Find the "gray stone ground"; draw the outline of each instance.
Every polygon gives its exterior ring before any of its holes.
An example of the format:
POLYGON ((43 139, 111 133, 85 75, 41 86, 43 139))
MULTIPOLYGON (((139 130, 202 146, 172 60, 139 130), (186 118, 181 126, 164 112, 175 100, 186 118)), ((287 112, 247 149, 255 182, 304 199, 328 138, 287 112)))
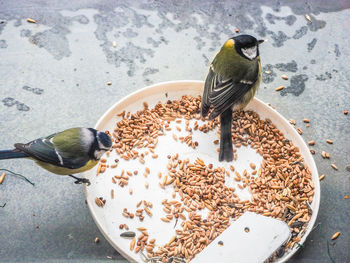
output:
MULTIPOLYGON (((327 254, 326 242, 336 230, 343 232, 336 241, 330 243, 330 252, 336 263, 350 262, 350 201, 343 198, 345 194, 350 194, 350 174, 345 167, 350 164, 349 115, 345 116, 342 110, 350 110, 350 72, 348 59, 350 54, 350 1, 278 1, 266 0, 258 2, 246 1, 160 1, 99 1, 93 0, 71 1, 30 1, 0 1, 0 148, 10 148, 14 142, 25 142, 72 126, 94 126, 98 118, 115 102, 129 93, 152 83, 171 80, 192 79, 204 79, 209 62, 225 40, 234 35, 234 28, 238 27, 243 32, 270 40, 261 47, 261 57, 264 70, 272 70, 272 75, 264 74, 264 79, 257 97, 272 104, 288 119, 295 118, 298 127, 302 128, 305 141, 315 139, 315 159, 320 174, 328 175, 321 183, 322 190, 320 211, 317 222, 323 225, 309 236, 304 248, 289 262, 331 262, 327 254), (322 150, 330 152, 332 160, 323 160, 320 154, 322 150), (303 117, 312 121, 308 129, 302 122, 303 117), (282 84, 287 87, 279 93, 273 89, 282 84), (26 23, 27 16, 37 20, 36 24, 26 23), (335 172, 329 165, 333 162, 340 168, 335 172), (279 77, 286 73, 290 78, 287 82, 279 77), (324 141, 328 138, 333 139, 335 144, 329 145, 324 141), (305 20, 305 13, 310 14, 312 22, 305 20), (116 49, 111 45, 114 40, 117 44, 116 49), (112 86, 107 86, 107 81, 113 81, 112 86)), ((73 180, 50 174, 26 160, 1 162, 0 168, 7 168, 27 176, 36 183, 35 187, 13 176, 7 176, 0 188, 0 204, 7 203, 6 208, 0 208, 0 262, 109 262, 108 255, 120 262, 126 262, 102 237, 94 223, 85 204, 83 189, 73 184, 73 180), (93 241, 97 235, 102 241, 96 245, 93 241)))

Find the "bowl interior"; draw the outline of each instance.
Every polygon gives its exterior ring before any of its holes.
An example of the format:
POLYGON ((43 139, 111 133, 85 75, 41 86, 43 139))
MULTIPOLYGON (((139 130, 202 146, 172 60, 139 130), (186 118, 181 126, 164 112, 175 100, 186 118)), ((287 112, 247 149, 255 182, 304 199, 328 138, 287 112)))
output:
MULTIPOLYGON (((91 186, 85 187, 86 197, 90 211, 95 222, 102 233, 112 246, 127 259, 132 262, 142 262, 139 255, 129 250, 129 242, 120 237, 119 223, 127 223, 131 230, 141 225, 137 221, 123 218, 119 211, 126 207, 135 210, 135 204, 140 200, 153 200, 154 210, 152 218, 146 218, 141 226, 148 226, 150 234, 157 236, 157 241, 164 243, 168 242, 172 235, 168 225, 159 224, 162 207, 156 205, 164 198, 171 198, 172 189, 159 190, 158 183, 156 176, 145 179, 142 174, 130 179, 129 186, 122 189, 114 187, 115 198, 111 201, 110 193, 112 186, 111 177, 120 172, 121 169, 137 169, 143 172, 145 166, 137 162, 121 162, 116 170, 108 170, 96 177, 96 167, 83 175, 91 181, 91 186), (95 197, 104 197, 107 201, 103 209, 95 205, 95 197), (150 189, 146 190, 144 186, 146 181, 150 184, 150 189), (128 195, 131 185, 134 192, 132 196, 128 195)), ((142 109, 144 100, 151 108, 159 101, 165 102, 169 100, 178 99, 185 95, 191 95, 195 96, 202 95, 203 81, 175 81, 162 83, 150 86, 137 91, 124 98, 112 106, 97 122, 96 128, 100 130, 113 130, 115 125, 121 118, 116 115, 124 111, 135 112, 142 109)), ((301 137, 285 118, 276 111, 255 97, 246 108, 253 110, 259 114, 261 119, 269 118, 284 134, 286 138, 292 141, 299 149, 311 171, 315 188, 314 198, 311 206, 313 213, 305 233, 301 240, 302 244, 314 225, 318 213, 320 198, 320 188, 316 166, 307 146, 301 137)), ((213 163, 217 162, 217 149, 210 144, 201 143, 196 152, 173 144, 173 140, 159 137, 159 142, 156 149, 159 155, 170 150, 179 151, 186 157, 193 158, 199 155, 204 161, 213 163)), ((239 169, 253 162, 257 164, 261 162, 261 157, 247 147, 243 147, 247 149, 239 149, 240 162, 234 165, 239 169)), ((147 161, 147 167, 156 170, 164 163, 166 167, 166 159, 151 160, 147 161)), ((277 262, 284 262, 296 252, 297 248, 294 248, 277 262)), ((207 135, 215 139, 216 133, 198 135, 198 142, 205 141, 207 135)), ((241 198, 250 199, 250 193, 243 191, 239 194, 241 198)))

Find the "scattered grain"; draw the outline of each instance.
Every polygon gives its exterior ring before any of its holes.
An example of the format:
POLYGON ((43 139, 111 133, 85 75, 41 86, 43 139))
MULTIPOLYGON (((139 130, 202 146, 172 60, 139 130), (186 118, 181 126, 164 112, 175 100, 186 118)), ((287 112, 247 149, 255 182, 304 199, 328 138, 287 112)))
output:
POLYGON ((177 135, 173 133, 172 136, 175 141, 179 140, 178 139, 177 135))
POLYGON ((294 119, 290 119, 289 122, 290 124, 295 125, 296 125, 296 121, 294 119))
POLYGON ((0 178, 0 184, 2 184, 5 178, 5 172, 2 172, 0 178))
POLYGON ((95 203, 98 205, 96 206, 103 207, 105 204, 101 199, 96 197, 95 199, 95 203))
POLYGON ((311 22, 312 21, 311 18, 309 14, 305 14, 305 17, 307 21, 311 22))
POLYGON ((152 214, 148 207, 145 207, 144 209, 147 214, 151 217, 152 217, 152 214))
POLYGON ((336 232, 336 234, 335 232, 331 238, 333 240, 337 239, 341 233, 342 232, 336 232))
POLYGON ((31 18, 27 18, 26 21, 30 23, 36 23, 36 20, 35 20, 31 18))
POLYGON ((315 145, 315 141, 313 140, 312 140, 307 143, 311 146, 315 145))
POLYGON ((133 251, 135 247, 136 239, 137 238, 133 237, 130 243, 130 250, 133 251))
POLYGON ((322 151, 321 154, 322 157, 325 158, 329 159, 330 158, 330 154, 324 151, 322 151))

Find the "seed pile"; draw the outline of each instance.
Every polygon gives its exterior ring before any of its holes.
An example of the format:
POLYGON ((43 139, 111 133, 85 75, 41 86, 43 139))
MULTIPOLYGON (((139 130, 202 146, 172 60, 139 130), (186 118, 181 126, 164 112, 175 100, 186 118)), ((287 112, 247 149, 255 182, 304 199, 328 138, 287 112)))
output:
MULTIPOLYGON (((149 109, 148 105, 144 102, 144 109, 132 114, 124 112, 118 115, 124 118, 120 121, 119 121, 116 126, 112 135, 115 141, 113 147, 122 158, 126 160, 139 158, 141 163, 145 163, 144 158, 145 154, 136 150, 136 148, 147 148, 154 154, 154 149, 158 142, 157 136, 164 135, 164 132, 170 130, 169 124, 170 122, 182 117, 188 120, 194 118, 200 119, 198 112, 201 100, 200 97, 197 98, 185 96, 181 100, 173 101, 168 101, 164 104, 159 102, 153 109, 149 109)), ((178 138, 188 144, 192 144, 191 138, 178 138)), ((188 127, 189 122, 186 122, 186 130, 191 131, 188 127)), ((157 158, 157 155, 152 155, 153 158, 157 158)))
MULTIPOLYGON (((156 244, 155 240, 149 241, 147 230, 141 230, 142 234, 131 241, 130 249, 138 252, 146 250, 148 258, 156 258, 162 262, 182 258, 188 262, 227 228, 232 220, 237 220, 246 210, 283 220, 290 226, 292 233, 292 238, 285 246, 285 250, 291 249, 301 238, 311 217, 312 212, 310 208, 313 199, 314 189, 311 173, 297 147, 282 134, 270 120, 261 120, 256 112, 249 111, 241 111, 233 113, 232 137, 234 148, 249 146, 256 150, 263 158, 259 171, 255 164, 251 163, 241 175, 231 166, 229 172, 222 167, 215 167, 211 164, 206 164, 199 158, 192 164, 189 159, 183 159, 177 154, 169 157, 167 174, 158 173, 160 187, 164 189, 170 187, 174 189, 173 198, 178 194, 181 200, 162 200, 164 215, 158 220, 180 226, 167 244, 156 244), (252 195, 251 200, 241 200, 235 192, 235 188, 225 186, 228 180, 239 182, 238 187, 242 189, 247 187, 252 195), (204 217, 198 212, 207 208, 210 212, 204 217)), ((220 126, 218 119, 211 121, 206 120, 201 126, 198 122, 201 97, 184 96, 179 100, 169 101, 157 104, 151 110, 146 103, 143 109, 133 114, 123 112, 120 116, 122 117, 111 134, 115 142, 113 148, 124 160, 137 159, 144 164, 144 158, 150 150, 153 158, 159 157, 155 153, 155 148, 158 142, 158 137, 171 130, 170 125, 172 121, 181 122, 180 118, 185 119, 187 136, 181 137, 173 136, 174 140, 186 143, 190 147, 195 148, 199 144, 191 139, 193 130, 207 132, 220 126), (196 119, 194 126, 190 127, 190 119, 196 119)), ((138 203, 135 215, 142 221, 144 217, 143 211, 150 217, 152 205, 144 200, 144 207, 140 207, 142 202, 138 203)), ((121 175, 112 177, 112 182, 121 186, 127 185, 129 177, 138 174, 130 172, 125 174, 123 170, 121 175)), ((133 218, 134 214, 124 209, 123 215, 128 218, 133 218)), ((146 167, 144 175, 148 175, 156 172, 146 167)), ((181 127, 176 127, 177 132, 181 131, 181 127)), ((213 144, 219 144, 216 139, 213 144)), ((283 252, 278 254, 283 257, 283 252)))
POLYGON ((225 186, 225 178, 226 172, 224 168, 215 168, 211 165, 205 165, 203 161, 199 158, 192 164, 188 159, 184 160, 180 160, 173 156, 169 169, 168 176, 174 179, 172 185, 181 198, 181 202, 174 200, 171 201, 163 200, 163 210, 167 215, 160 220, 167 222, 181 219, 181 229, 176 230, 176 235, 166 244, 158 247, 157 251, 152 251, 151 257, 160 257, 161 262, 166 262, 172 257, 178 257, 190 260, 203 249, 230 225, 230 218, 238 218, 244 211, 245 202, 240 201, 239 197, 234 193, 235 189, 225 186), (206 208, 209 210, 208 216, 204 218, 197 211, 206 208), (188 216, 184 215, 185 210, 188 216))

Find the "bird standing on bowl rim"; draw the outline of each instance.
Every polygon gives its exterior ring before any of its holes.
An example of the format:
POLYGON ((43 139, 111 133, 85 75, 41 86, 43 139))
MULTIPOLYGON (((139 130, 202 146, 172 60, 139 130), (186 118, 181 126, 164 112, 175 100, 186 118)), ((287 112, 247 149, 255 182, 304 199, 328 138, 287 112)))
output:
POLYGON ((254 96, 259 86, 261 78, 261 67, 259 53, 259 45, 265 40, 258 40, 254 37, 249 35, 241 35, 230 38, 226 41, 212 62, 206 78, 202 100, 201 113, 202 117, 206 117, 212 105, 213 109, 209 116, 210 121, 220 115, 220 124, 221 128, 220 135, 220 146, 219 161, 233 161, 232 136, 231 128, 232 124, 232 112, 235 110, 241 110, 247 105, 254 96))
POLYGON ((19 143, 14 144, 15 149, 11 150, 0 150, 0 159, 28 158, 33 160, 41 167, 53 173, 61 175, 67 175, 76 179, 75 183, 78 184, 85 183, 90 184, 89 180, 85 178, 79 178, 72 175, 73 174, 84 172, 94 167, 99 161, 103 154, 111 149, 112 143, 111 137, 106 133, 90 128, 72 128, 48 136, 40 138, 25 144, 19 143))

